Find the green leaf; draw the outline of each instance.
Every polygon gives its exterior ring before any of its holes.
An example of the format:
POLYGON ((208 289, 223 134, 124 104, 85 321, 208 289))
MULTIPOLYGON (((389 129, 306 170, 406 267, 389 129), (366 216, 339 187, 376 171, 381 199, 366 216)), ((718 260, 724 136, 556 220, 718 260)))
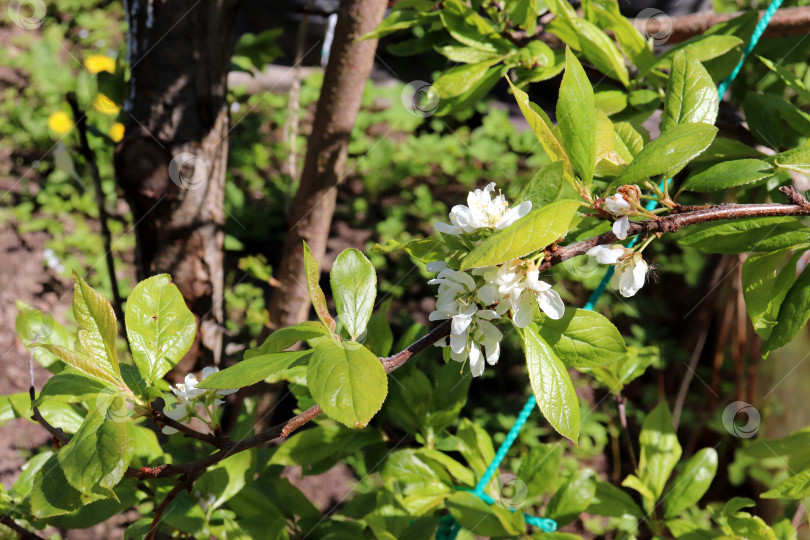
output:
POLYGON ((264 343, 258 347, 246 350, 244 354, 244 359, 247 360, 254 357, 271 353, 277 353, 286 350, 299 342, 326 336, 327 331, 322 324, 315 321, 307 321, 289 327, 281 328, 275 331, 268 336, 264 343))
POLYGON ((461 270, 478 267, 496 265, 522 257, 544 248, 560 238, 564 237, 580 203, 572 200, 563 200, 533 211, 513 224, 501 230, 497 231, 474 248, 461 263, 461 270))
POLYGON ((566 190, 567 185, 564 179, 564 171, 565 163, 562 161, 556 161, 541 168, 526 185, 515 202, 515 205, 525 201, 531 201, 533 208, 541 208, 566 197, 564 196, 569 194, 573 197, 578 195, 571 189, 566 190))
POLYGON ((681 187, 681 191, 688 191, 707 192, 718 191, 745 185, 773 175, 775 171, 768 163, 755 159, 744 159, 724 162, 712 166, 705 170, 690 176, 681 187))
POLYGON ((424 14, 411 10, 401 9, 399 10, 394 10, 379 24, 375 30, 364 35, 359 39, 364 40, 377 39, 395 32, 399 30, 407 29, 423 22, 429 17, 424 14))
POLYGON ((39 347, 51 353, 67 364, 98 380, 118 386, 124 386, 119 374, 111 371, 112 366, 98 361, 83 354, 71 351, 63 347, 56 345, 33 343, 31 347, 39 347))
POLYGON ((796 265, 801 253, 792 254, 788 251, 778 251, 771 253, 755 254, 748 257, 743 264, 741 277, 746 309, 756 332, 765 340, 770 336, 772 328, 776 325, 779 309, 788 291, 796 279, 796 265))
POLYGON ((569 176, 568 180, 572 181, 573 174, 568 156, 552 130, 552 123, 544 111, 529 101, 527 94, 514 86, 508 78, 506 79, 509 84, 521 111, 545 152, 553 163, 560 160, 564 162, 566 171, 569 176))
POLYGON ((447 499, 446 505, 452 516, 462 527, 473 532, 477 535, 487 537, 517 536, 525 533, 525 524, 522 512, 513 512, 496 505, 489 505, 472 493, 460 491, 455 493, 447 499))
POLYGON ((757 57, 771 70, 778 74, 781 79, 795 92, 805 101, 810 101, 810 93, 803 81, 787 69, 776 63, 775 63, 768 59, 761 56, 757 57))
POLYGON ((595 163, 596 147, 595 135, 596 127, 595 102, 592 86, 579 62, 571 51, 566 49, 566 69, 562 80, 557 108, 557 119, 563 146, 570 160, 574 170, 585 183, 589 186, 593 176, 595 163))
POLYGON ((436 107, 435 114, 441 116, 454 113, 472 107, 483 100, 488 92, 500 79, 508 69, 505 65, 494 65, 483 76, 472 83, 466 91, 459 95, 443 99, 440 99, 436 107))
POLYGON ((693 159, 705 150, 711 143, 717 132, 717 128, 706 124, 691 123, 677 125, 671 128, 645 146, 623 172, 614 181, 612 185, 619 185, 631 184, 660 175, 673 176, 681 170, 693 159))
POLYGON ((787 499, 798 500, 810 496, 810 469, 807 469, 797 474, 793 475, 770 490, 759 496, 766 499, 787 499))
POLYGON ((639 479, 646 485, 657 500, 661 495, 672 471, 680 458, 682 450, 674 431, 672 417, 666 402, 662 401, 644 420, 641 433, 639 438, 641 446, 638 475, 639 479))
POLYGON ((593 471, 589 469, 577 470, 566 483, 554 494, 545 510, 545 517, 555 520, 560 527, 567 525, 579 517, 581 513, 585 511, 591 503, 596 492, 596 484, 593 478, 593 471))
POLYGON ((310 298, 319 318, 327 329, 334 334, 336 323, 329 313, 324 294, 319 284, 320 278, 320 271, 318 263, 315 259, 308 245, 304 241, 304 251, 305 269, 307 281, 307 286, 310 298))
POLYGON ((436 51, 446 57, 453 62, 459 62, 469 64, 475 64, 483 62, 496 61, 501 57, 497 55, 480 50, 475 48, 452 45, 446 45, 439 47, 435 47, 436 51))
POLYGON ((606 76, 620 81, 625 87, 629 87, 629 74, 623 57, 614 43, 600 28, 585 19, 577 18, 578 36, 583 55, 601 72, 606 76))
POLYGON ((781 168, 793 171, 806 175, 810 175, 810 147, 800 147, 778 154, 774 159, 775 164, 781 168))
POLYGON ((252 452, 240 452, 232 455, 206 470, 194 484, 195 494, 199 492, 199 498, 206 501, 209 510, 218 508, 244 488, 248 481, 254 481, 251 466, 253 456, 252 452))
POLYGON ((663 115, 661 123, 661 132, 679 124, 688 123, 701 123, 713 125, 717 117, 719 106, 719 96, 712 79, 701 63, 690 56, 687 51, 681 51, 673 57, 672 66, 665 97, 663 115))
POLYGON ((326 339, 315 348, 307 370, 307 383, 312 396, 328 416, 351 428, 363 428, 380 409, 387 394, 387 377, 384 369, 378 358, 362 345, 350 342, 337 343, 326 339))
POLYGON ((456 445, 451 449, 459 452, 468 464, 478 476, 482 476, 485 471, 495 456, 495 452, 492 440, 487 431, 467 418, 463 418, 460 423, 456 435, 451 441, 456 445))
POLYGON ((675 46, 659 57, 652 67, 662 69, 669 69, 673 58, 679 51, 686 51, 693 58, 698 61, 703 62, 724 55, 733 49, 741 47, 744 43, 741 39, 735 36, 725 35, 700 35, 679 44, 675 46))
POLYGON ((615 114, 624 110, 628 105, 628 98, 625 92, 617 90, 606 90, 594 93, 595 104, 597 108, 601 110, 608 116, 615 114))
POLYGON ((311 355, 312 350, 291 352, 269 353, 253 356, 223 370, 209 375, 198 384, 198 388, 227 389, 241 388, 261 381, 287 368, 311 355))
POLYGON ((67 371, 55 375, 46 381, 36 401, 37 406, 46 400, 52 399, 68 403, 74 403, 88 401, 94 398, 100 392, 104 391, 107 385, 93 378, 84 376, 80 373, 67 371))
POLYGON ((534 325, 530 326, 519 331, 521 335, 529 373, 530 382, 539 408, 551 425, 562 435, 577 443, 580 427, 580 415, 579 402, 569 375, 564 365, 554 353, 552 349, 538 334, 534 325))
POLYGON ((490 22, 485 19, 459 0, 446 0, 443 4, 440 15, 443 24, 453 38, 465 45, 492 54, 506 52, 514 48, 511 42, 500 36, 490 22))
POLYGON ((785 345, 791 341, 805 325, 810 316, 810 272, 804 270, 789 289, 779 310, 776 324, 764 347, 764 351, 772 351, 785 345))
POLYGON ((139 283, 128 298, 125 317, 127 333, 132 351, 134 361, 147 386, 162 378, 186 353, 193 343, 196 330, 196 320, 191 311, 187 308, 182 295, 167 273, 147 278, 139 283))
POLYGON ((102 370, 115 379, 120 381, 121 377, 116 348, 117 325, 115 315, 111 304, 99 293, 86 284, 78 274, 74 272, 74 286, 73 309, 74 316, 79 326, 78 337, 83 348, 98 366, 102 370))
POLYGON ((336 259, 330 273, 331 286, 339 320, 354 340, 364 333, 372 313, 377 290, 377 279, 374 267, 362 253, 355 249, 346 249, 336 259))
POLYGON ((627 492, 607 482, 597 481, 596 486, 596 491, 590 505, 586 511, 590 514, 619 518, 626 516, 630 516, 638 521, 646 515, 627 492))
POLYGON ((710 223, 699 224, 689 228, 678 241, 682 245, 692 247, 706 253, 720 253, 731 254, 760 251, 773 251, 800 246, 810 243, 810 230, 794 217, 755 217, 735 220, 730 222, 710 223))
POLYGON ((667 494, 663 497, 665 518, 670 519, 678 516, 687 509, 698 502, 708 489, 717 471, 718 458, 716 450, 712 448, 704 448, 695 454, 686 464, 682 472, 675 477, 667 494))
POLYGON ((444 99, 458 96, 463 94, 469 90, 480 80, 485 76, 489 69, 498 59, 472 64, 466 64, 454 67, 444 73, 435 80, 432 86, 432 90, 436 92, 440 98, 444 99))
POLYGON ((620 12, 618 4, 615 0, 596 0, 589 2, 589 8, 597 19, 600 27, 611 29, 618 45, 631 62, 641 71, 646 70, 655 60, 652 50, 642 34, 620 12))
POLYGON ((94 500, 102 498, 116 498, 112 488, 122 479, 135 451, 133 441, 132 424, 128 421, 117 422, 106 419, 104 413, 92 407, 83 424, 66 446, 48 460, 40 471, 35 475, 31 501, 34 514, 39 518, 66 513, 94 500))
POLYGON ((555 320, 541 314, 536 326, 538 334, 551 348, 559 359, 568 367, 589 367, 600 366, 617 362, 626 356, 627 350, 624 340, 618 330, 607 318, 596 312, 582 309, 568 308, 561 319, 555 320))
POLYGON ((634 158, 640 153, 644 146, 645 142, 645 138, 633 125, 628 122, 618 122, 614 124, 614 131, 616 135, 622 142, 634 158))

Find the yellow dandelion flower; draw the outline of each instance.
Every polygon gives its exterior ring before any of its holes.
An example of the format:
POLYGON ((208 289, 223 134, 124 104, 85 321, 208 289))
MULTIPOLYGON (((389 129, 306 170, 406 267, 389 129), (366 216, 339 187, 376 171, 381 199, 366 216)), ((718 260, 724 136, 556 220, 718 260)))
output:
POLYGON ((93 108, 99 112, 108 115, 117 115, 121 109, 109 98, 103 94, 99 93, 93 101, 93 108))
POLYGON ((85 68, 91 73, 96 74, 103 71, 111 73, 115 73, 115 61, 114 59, 104 55, 99 55, 97 54, 88 56, 84 61, 85 68))
POLYGON ((58 111, 51 114, 48 119, 48 124, 49 128, 59 135, 65 135, 73 126, 73 122, 69 116, 64 112, 58 111))
POLYGON ((121 141, 124 135, 125 131, 124 125, 120 123, 116 122, 108 129, 108 134, 113 141, 117 143, 117 142, 121 141))

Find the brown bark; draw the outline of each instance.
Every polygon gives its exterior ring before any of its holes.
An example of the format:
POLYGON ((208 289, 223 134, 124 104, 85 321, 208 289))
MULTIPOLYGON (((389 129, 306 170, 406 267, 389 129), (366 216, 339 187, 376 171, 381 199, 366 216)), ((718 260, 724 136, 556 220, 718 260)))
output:
POLYGON ((197 338, 183 364, 218 362, 221 345, 223 278, 224 207, 224 183, 228 144, 227 76, 234 39, 235 0, 143 0, 128 3, 128 57, 131 68, 129 95, 124 107, 126 135, 116 148, 115 159, 116 177, 132 209, 137 241, 136 261, 139 279, 161 273, 169 273, 198 321, 197 338))
POLYGON ((343 181, 348 142, 361 102, 364 87, 372 67, 377 45, 377 40, 358 41, 362 35, 373 30, 382 20, 387 4, 387 0, 343 0, 340 5, 334 39, 308 145, 300 184, 292 208, 278 276, 281 285, 275 290, 269 309, 271 327, 276 328, 302 322, 308 318, 310 302, 305 284, 302 242, 306 241, 316 258, 323 257, 334 211, 338 185, 343 181))

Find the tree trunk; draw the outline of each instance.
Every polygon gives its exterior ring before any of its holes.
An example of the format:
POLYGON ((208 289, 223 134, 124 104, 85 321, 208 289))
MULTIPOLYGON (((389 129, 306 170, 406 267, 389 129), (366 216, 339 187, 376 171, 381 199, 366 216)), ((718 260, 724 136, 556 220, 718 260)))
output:
POLYGON ((236 0, 131 0, 126 7, 129 26, 127 50, 131 74, 129 96, 124 106, 126 135, 116 148, 115 159, 116 178, 132 209, 137 241, 136 260, 139 280, 160 273, 169 273, 197 319, 198 329, 196 341, 183 363, 183 368, 201 362, 218 364, 222 340, 223 306, 224 185, 228 146, 227 76, 234 41, 236 0))
POLYGON ((372 68, 377 44, 376 40, 359 41, 360 37, 376 28, 383 18, 388 0, 343 0, 340 5, 333 43, 317 107, 299 187, 292 208, 278 275, 280 285, 275 290, 269 309, 271 329, 302 322, 308 318, 310 302, 306 286, 302 242, 306 241, 316 258, 323 258, 336 202, 337 186, 343 181, 348 142, 360 107, 363 90, 372 68))

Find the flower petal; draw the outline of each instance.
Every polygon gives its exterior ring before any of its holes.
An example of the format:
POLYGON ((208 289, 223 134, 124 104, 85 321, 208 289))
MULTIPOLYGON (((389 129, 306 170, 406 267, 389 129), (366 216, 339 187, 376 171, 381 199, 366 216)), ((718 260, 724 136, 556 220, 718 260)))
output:
POLYGON ((471 347, 469 352, 470 368, 473 377, 477 377, 483 374, 485 364, 484 359, 480 348, 477 343, 473 343, 471 347))
POLYGON ((625 240, 630 228, 630 222, 628 216, 624 216, 616 220, 613 224, 612 229, 614 233, 619 240, 625 240))
POLYGON ((533 321, 535 313, 535 301, 531 292, 525 292, 520 296, 517 308, 514 310, 513 319, 515 325, 519 328, 525 328, 533 321))
POLYGON ((563 317, 565 309, 564 304, 559 294, 552 289, 542 292, 537 294, 537 299, 540 309, 548 316, 553 319, 557 320, 563 317))

